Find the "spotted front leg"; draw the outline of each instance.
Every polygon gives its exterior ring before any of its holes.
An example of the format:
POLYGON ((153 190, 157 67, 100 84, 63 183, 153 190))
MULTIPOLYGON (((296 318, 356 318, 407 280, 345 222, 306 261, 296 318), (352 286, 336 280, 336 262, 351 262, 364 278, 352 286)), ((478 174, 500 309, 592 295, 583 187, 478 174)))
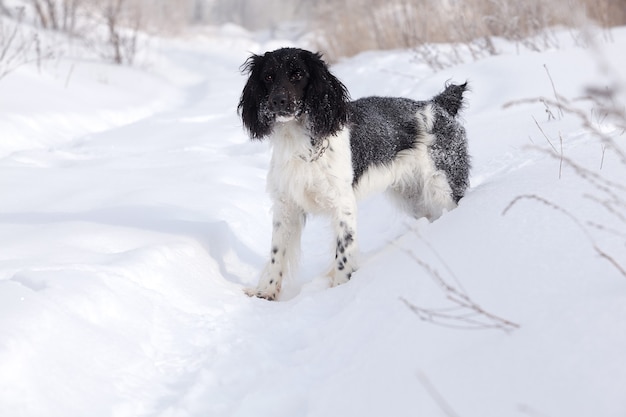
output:
POLYGON ((246 294, 270 300, 275 300, 279 295, 282 285, 283 278, 296 266, 299 255, 301 234, 305 221, 305 216, 303 211, 295 205, 283 202, 279 202, 274 205, 272 244, 271 248, 270 259, 262 273, 256 288, 250 288, 245 290, 246 294))

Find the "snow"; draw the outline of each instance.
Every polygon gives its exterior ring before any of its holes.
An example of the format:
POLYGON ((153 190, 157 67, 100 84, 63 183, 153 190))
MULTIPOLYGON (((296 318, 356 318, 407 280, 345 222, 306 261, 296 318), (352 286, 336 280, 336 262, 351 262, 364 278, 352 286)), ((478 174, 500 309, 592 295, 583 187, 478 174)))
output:
MULTIPOLYGON (((612 30, 612 42, 601 42, 598 49, 577 47, 566 32, 560 33, 560 47, 537 54, 500 41, 503 54, 461 64, 435 73, 408 51, 367 52, 332 67, 355 98, 367 95, 402 95, 422 100, 440 91, 447 80, 470 81, 469 107, 464 112, 473 164, 472 186, 457 208, 433 223, 406 218, 383 199, 376 196, 361 203, 358 223, 363 266, 348 284, 330 289, 323 275, 333 254, 330 228, 324 218, 311 218, 304 233, 301 269, 277 303, 246 297, 242 288, 254 285, 269 252, 271 218, 265 180, 270 154, 267 144, 248 141, 235 109, 245 78, 238 69, 250 53, 294 44, 251 34, 231 25, 177 40, 153 39, 149 67, 128 68, 66 58, 44 66, 41 71, 24 65, 0 82, 0 416, 148 416, 171 417, 220 416, 446 416, 445 406, 460 416, 624 416, 626 412, 626 278, 596 248, 626 266, 623 214, 625 165, 570 113, 551 121, 540 102, 502 107, 508 102, 540 96, 554 98, 547 67, 559 94, 572 99, 585 95, 585 86, 608 86, 625 65, 626 27, 612 30), (420 318, 409 306, 428 311, 456 306, 436 277, 503 322, 475 315, 481 322, 470 332, 465 310, 452 310, 445 326, 420 318), (565 157, 615 183, 611 195, 549 152, 550 146, 533 117, 553 143, 565 157), (614 202, 604 206, 588 196, 614 202)), ((574 101, 623 147, 624 136, 606 119, 593 115, 590 101, 574 101)))

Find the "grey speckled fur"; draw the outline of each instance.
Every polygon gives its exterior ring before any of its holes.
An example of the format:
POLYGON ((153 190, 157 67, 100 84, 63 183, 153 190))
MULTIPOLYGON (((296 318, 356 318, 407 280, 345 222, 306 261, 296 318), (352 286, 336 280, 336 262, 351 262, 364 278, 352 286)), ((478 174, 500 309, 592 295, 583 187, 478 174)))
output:
POLYGON ((351 145, 354 176, 353 184, 357 184, 364 172, 371 166, 391 163, 399 152, 413 148, 421 135, 423 127, 418 122, 417 113, 430 103, 434 113, 434 121, 432 133, 435 139, 428 150, 437 168, 445 172, 452 191, 454 201, 459 202, 469 185, 469 174, 470 164, 464 127, 455 119, 462 105, 462 97, 467 88, 467 84, 457 85, 451 84, 441 93, 429 101, 417 101, 405 98, 393 97, 369 97, 350 102, 348 107, 351 132, 351 145))

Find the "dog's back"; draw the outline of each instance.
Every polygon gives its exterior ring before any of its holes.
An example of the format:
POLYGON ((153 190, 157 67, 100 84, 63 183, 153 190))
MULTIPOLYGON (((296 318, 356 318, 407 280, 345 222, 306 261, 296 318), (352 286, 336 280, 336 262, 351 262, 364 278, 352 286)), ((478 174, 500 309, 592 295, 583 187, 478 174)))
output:
POLYGON ((424 107, 425 102, 418 102, 407 98, 387 97, 374 97, 362 98, 349 103, 349 115, 352 159, 354 174, 353 184, 356 185, 361 177, 368 168, 391 163, 400 151, 413 148, 423 129, 416 118, 419 108, 424 107))
POLYGON ((357 187, 363 175, 371 168, 390 166, 400 153, 410 151, 420 144, 427 145, 428 151, 436 168, 446 174, 452 193, 453 201, 458 202, 469 185, 469 159, 464 128, 456 119, 463 106, 463 95, 467 88, 467 84, 448 84, 444 91, 427 101, 418 101, 406 98, 390 97, 368 97, 349 102, 349 112, 351 148, 354 175, 353 184, 357 187))

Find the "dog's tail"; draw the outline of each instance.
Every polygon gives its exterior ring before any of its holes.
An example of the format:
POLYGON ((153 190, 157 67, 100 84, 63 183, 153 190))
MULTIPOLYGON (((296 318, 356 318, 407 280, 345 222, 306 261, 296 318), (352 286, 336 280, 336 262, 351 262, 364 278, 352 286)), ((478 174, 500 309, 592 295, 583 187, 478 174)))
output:
POLYGON ((456 117, 460 109, 463 109, 463 94, 468 88, 467 82, 459 85, 455 84, 447 84, 444 91, 433 98, 433 102, 445 109, 452 117, 456 117))

